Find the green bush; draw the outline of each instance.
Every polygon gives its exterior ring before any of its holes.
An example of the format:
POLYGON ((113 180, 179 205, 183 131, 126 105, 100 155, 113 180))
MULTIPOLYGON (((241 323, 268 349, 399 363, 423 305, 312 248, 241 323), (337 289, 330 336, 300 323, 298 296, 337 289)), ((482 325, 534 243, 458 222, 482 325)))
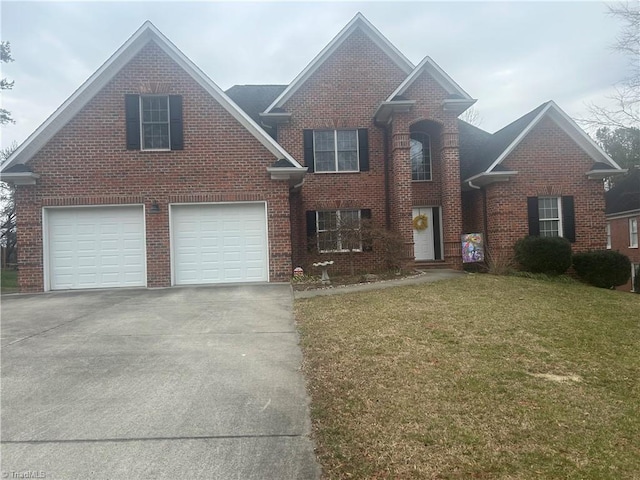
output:
POLYGON ((628 257, 618 252, 610 250, 603 250, 580 253, 573 256, 573 266, 578 276, 585 281, 597 287, 608 288, 626 284, 630 277, 631 264, 628 257))
POLYGON ((545 237, 529 236, 518 240, 515 246, 515 256, 516 260, 520 265, 522 270, 534 273, 542 273, 550 275, 560 275, 566 272, 572 264, 572 254, 570 242, 564 238, 558 237, 545 237))

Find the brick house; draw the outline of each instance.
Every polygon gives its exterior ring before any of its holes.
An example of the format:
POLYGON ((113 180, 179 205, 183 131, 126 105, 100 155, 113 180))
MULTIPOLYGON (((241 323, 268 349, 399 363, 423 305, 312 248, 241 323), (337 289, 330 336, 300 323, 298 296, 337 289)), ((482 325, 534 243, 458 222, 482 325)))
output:
POLYGON ((482 232, 491 251, 506 252, 525 234, 562 235, 573 241, 576 250, 605 247, 603 178, 623 171, 552 102, 546 103, 492 135, 457 119, 475 101, 428 56, 416 67, 359 13, 289 85, 234 86, 224 93, 148 21, 38 129, 14 153, 2 167, 2 180, 16 184, 19 254, 19 283, 22 291, 112 287, 287 281, 294 265, 307 265, 318 256, 336 261, 336 268, 345 268, 348 248, 359 270, 373 270, 384 265, 383 254, 363 240, 349 247, 340 223, 358 224, 367 218, 374 227, 394 231, 401 241, 403 263, 461 268, 460 234, 482 232), (415 218, 420 218, 424 228, 414 229, 415 218))
POLYGON ((635 167, 625 177, 616 182, 615 186, 606 192, 606 219, 607 247, 628 256, 632 264, 630 281, 625 285, 616 288, 620 290, 640 292, 640 255, 638 225, 640 224, 640 167, 635 167))

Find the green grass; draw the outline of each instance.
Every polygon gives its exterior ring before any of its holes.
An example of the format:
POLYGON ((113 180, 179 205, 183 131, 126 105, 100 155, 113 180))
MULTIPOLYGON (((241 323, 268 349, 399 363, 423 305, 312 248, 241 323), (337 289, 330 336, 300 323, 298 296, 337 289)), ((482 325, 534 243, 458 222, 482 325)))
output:
POLYGON ((313 298, 296 302, 296 315, 300 330, 311 399, 314 434, 326 478, 551 479, 629 479, 640 477, 640 295, 594 288, 575 283, 486 275, 472 275, 456 280, 365 293, 313 298))
POLYGON ((4 293, 9 293, 18 291, 17 275, 17 271, 15 270, 2 269, 0 272, 0 291, 4 293))

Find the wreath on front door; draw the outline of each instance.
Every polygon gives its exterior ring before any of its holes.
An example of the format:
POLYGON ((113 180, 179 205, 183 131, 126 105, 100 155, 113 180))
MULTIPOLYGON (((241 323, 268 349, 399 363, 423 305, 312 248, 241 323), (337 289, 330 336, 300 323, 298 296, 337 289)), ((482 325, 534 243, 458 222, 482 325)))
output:
POLYGON ((414 229, 420 231, 425 230, 428 226, 428 218, 425 214, 420 214, 413 218, 413 225, 414 229))

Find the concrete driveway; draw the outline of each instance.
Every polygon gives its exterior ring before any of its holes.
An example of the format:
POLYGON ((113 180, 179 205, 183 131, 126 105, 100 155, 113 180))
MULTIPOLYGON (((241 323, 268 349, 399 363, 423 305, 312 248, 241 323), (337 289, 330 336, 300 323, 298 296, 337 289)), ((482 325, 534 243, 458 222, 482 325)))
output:
POLYGON ((308 405, 303 376, 300 371, 301 355, 292 316, 292 296, 289 285, 264 285, 256 286, 178 288, 155 290, 117 290, 2 297, 1 471, 4 478, 89 479, 313 479, 320 476, 311 441, 308 405), (32 477, 17 477, 29 471, 32 477))

